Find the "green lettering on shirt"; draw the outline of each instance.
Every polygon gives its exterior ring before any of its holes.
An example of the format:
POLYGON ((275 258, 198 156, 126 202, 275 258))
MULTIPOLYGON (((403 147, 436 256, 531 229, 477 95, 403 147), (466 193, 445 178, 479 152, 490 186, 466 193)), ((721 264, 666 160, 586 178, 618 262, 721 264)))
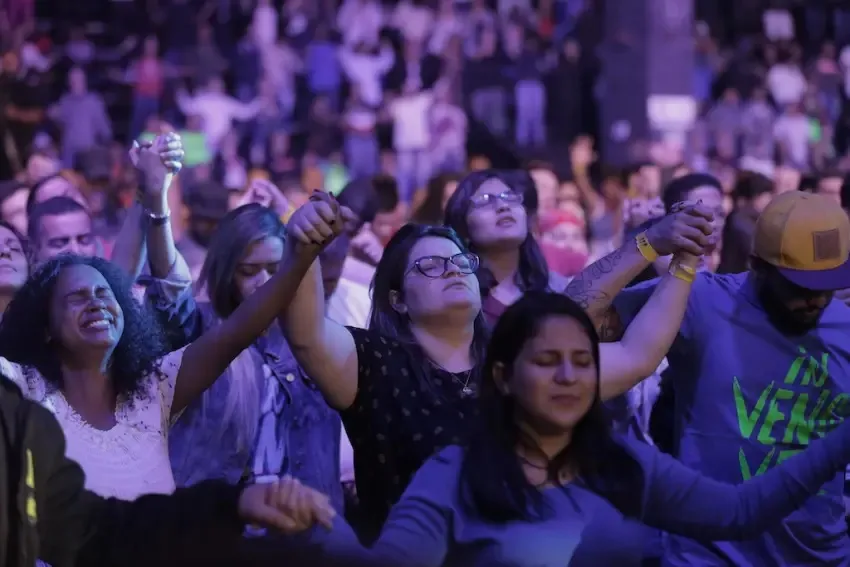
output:
POLYGON ((748 411, 738 378, 734 376, 733 381, 733 388, 736 410, 740 431, 743 437, 749 439, 752 434, 764 408, 766 402, 774 386, 773 381, 763 390, 752 411, 748 411))

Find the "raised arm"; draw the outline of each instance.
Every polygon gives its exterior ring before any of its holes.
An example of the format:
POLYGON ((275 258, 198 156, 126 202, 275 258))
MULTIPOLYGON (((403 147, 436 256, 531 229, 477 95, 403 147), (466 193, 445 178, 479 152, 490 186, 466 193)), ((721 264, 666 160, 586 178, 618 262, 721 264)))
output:
POLYGON ((843 473, 846 465, 850 460, 850 420, 846 420, 824 438, 812 441, 808 448, 782 462, 762 475, 758 475, 739 485, 727 484, 702 475, 650 446, 633 442, 634 452, 643 463, 647 481, 647 491, 645 502, 644 523, 678 534, 703 540, 737 540, 755 537, 801 507, 827 483, 843 473))
MULTIPOLYGON (((184 154, 182 143, 176 134, 171 134, 165 138, 158 138, 152 142, 141 145, 135 141, 130 152, 130 158, 139 175, 140 194, 144 203, 135 202, 130 208, 116 240, 111 260, 126 270, 134 280, 140 275, 146 255, 145 244, 146 235, 158 232, 159 227, 154 226, 148 229, 148 224, 156 224, 147 222, 149 215, 157 211, 157 196, 165 196, 174 176, 180 171, 184 154)), ((173 262, 161 276, 152 271, 153 277, 166 278, 173 262)), ((170 224, 166 215, 165 220, 170 235, 170 224)))
POLYGON ((296 212, 290 222, 300 226, 314 227, 307 235, 294 229, 290 232, 290 239, 300 240, 298 244, 289 245, 280 267, 276 274, 255 292, 245 299, 233 313, 220 324, 209 329, 196 341, 188 346, 183 355, 175 386, 172 416, 184 408, 214 383, 221 374, 239 354, 268 329, 278 315, 290 306, 303 279, 324 243, 328 243, 340 233, 345 223, 340 208, 328 195, 324 201, 310 201, 296 212))
MULTIPOLYGON (((326 317, 324 290, 318 256, 319 248, 310 249, 314 254, 312 264, 297 291, 295 297, 281 317, 281 324, 292 352, 298 362, 319 388, 330 406, 338 410, 346 409, 354 403, 358 382, 358 357, 353 336, 347 329, 326 317)), ((307 203, 304 215, 294 214, 287 225, 290 236, 290 246, 296 246, 298 240, 303 241, 307 238, 319 238, 331 228, 323 224, 318 210, 320 202, 307 203)), ((328 199, 324 194, 317 194, 322 199, 328 199)))
POLYGON ((665 256, 680 250, 696 255, 701 255, 704 248, 709 244, 712 233, 712 212, 701 205, 695 204, 665 217, 644 233, 651 251, 642 253, 634 239, 629 240, 618 249, 590 265, 571 281, 565 291, 567 295, 582 306, 600 330, 600 339, 608 342, 622 338, 623 328, 616 314, 610 307, 615 296, 651 263, 652 255, 665 256))
POLYGON ((657 369, 676 337, 686 312, 689 297, 699 257, 683 253, 671 263, 672 269, 659 280, 650 298, 625 331, 623 338, 617 342, 600 344, 601 395, 603 400, 608 400, 626 392, 657 369))

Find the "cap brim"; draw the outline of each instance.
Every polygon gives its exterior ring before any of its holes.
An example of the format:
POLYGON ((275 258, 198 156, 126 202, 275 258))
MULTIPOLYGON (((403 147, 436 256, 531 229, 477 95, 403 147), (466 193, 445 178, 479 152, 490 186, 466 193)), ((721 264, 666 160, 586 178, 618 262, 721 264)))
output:
POLYGON ((779 272, 787 279, 796 285, 809 290, 818 291, 832 291, 850 288, 850 258, 845 263, 835 268, 831 269, 815 271, 811 270, 802 270, 786 268, 779 268, 779 272))

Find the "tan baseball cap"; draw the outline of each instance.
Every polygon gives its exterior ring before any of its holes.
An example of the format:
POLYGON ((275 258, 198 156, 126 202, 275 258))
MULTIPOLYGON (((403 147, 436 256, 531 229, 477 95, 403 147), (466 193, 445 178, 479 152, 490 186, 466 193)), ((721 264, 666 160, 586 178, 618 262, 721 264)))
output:
POLYGON ((757 257, 778 268, 781 274, 794 284, 807 289, 818 291, 828 291, 850 288, 850 218, 845 211, 832 200, 812 193, 797 191, 791 191, 775 197, 763 211, 757 222, 754 240, 754 252, 757 257))

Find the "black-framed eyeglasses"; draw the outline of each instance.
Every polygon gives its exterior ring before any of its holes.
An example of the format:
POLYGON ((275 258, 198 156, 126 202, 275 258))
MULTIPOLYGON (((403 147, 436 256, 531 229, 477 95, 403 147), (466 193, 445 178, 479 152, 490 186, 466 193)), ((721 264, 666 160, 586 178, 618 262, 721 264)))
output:
POLYGON ((475 273, 480 264, 480 259, 476 254, 468 252, 466 253, 460 253, 450 257, 436 256, 424 256, 414 261, 412 266, 407 270, 406 274, 415 269, 424 276, 430 278, 439 278, 449 271, 450 262, 461 274, 470 274, 475 273))
POLYGON ((471 205, 476 208, 484 207, 491 204, 495 204, 501 201, 502 202, 512 204, 521 204, 523 201, 523 194, 512 190, 508 190, 498 194, 484 193, 474 195, 470 200, 471 205))

